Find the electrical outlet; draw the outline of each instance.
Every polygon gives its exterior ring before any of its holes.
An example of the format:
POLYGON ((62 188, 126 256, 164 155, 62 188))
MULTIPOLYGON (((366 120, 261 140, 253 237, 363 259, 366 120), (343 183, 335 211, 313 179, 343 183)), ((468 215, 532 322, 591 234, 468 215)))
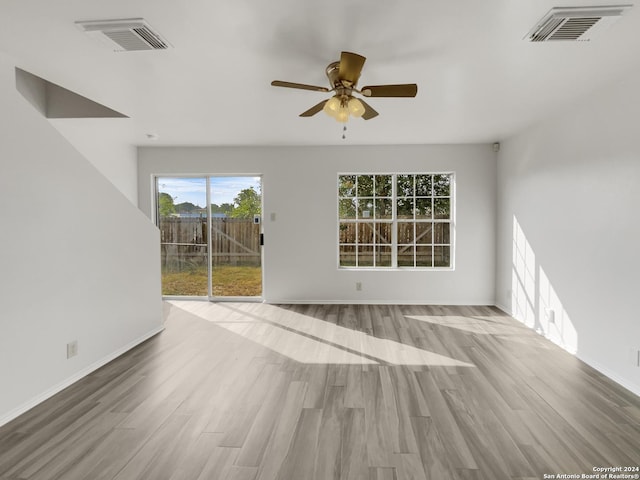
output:
POLYGON ((356 291, 362 291, 362 283, 360 282, 356 282, 355 287, 356 285, 356 291))
POLYGON ((69 359, 77 355, 78 353, 78 344, 77 340, 75 340, 67 344, 67 359, 69 359))
POLYGON ((640 367, 640 349, 634 348, 629 348, 628 353, 628 359, 632 365, 636 367, 640 367))
POLYGON ((545 315, 547 319, 550 324, 555 324, 555 313, 553 309, 545 308, 545 315))

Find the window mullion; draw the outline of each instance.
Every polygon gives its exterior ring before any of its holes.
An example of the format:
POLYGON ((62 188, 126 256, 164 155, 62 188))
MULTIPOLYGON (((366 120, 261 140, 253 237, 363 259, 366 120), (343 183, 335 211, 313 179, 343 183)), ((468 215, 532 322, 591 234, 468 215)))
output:
POLYGON ((358 177, 356 174, 355 181, 355 195, 354 197, 355 207, 355 262, 356 268, 359 267, 359 237, 360 225, 359 208, 358 185, 358 177))
POLYGON ((376 177, 374 174, 372 177, 372 198, 371 202, 372 204, 371 208, 372 226, 372 242, 373 240, 372 249, 372 253, 373 255, 372 260, 373 268, 377 267, 377 250, 376 227, 377 220, 376 203, 376 177))
POLYGON ((397 229, 398 228, 397 221, 397 174, 392 174, 392 212, 391 219, 392 217, 391 246, 391 264, 392 268, 397 268, 398 264, 397 252, 398 246, 397 247, 398 242, 397 229))
POLYGON ((413 266, 416 267, 417 265, 417 212, 417 187, 416 183, 417 179, 415 174, 411 177, 413 177, 413 206, 412 217, 413 243, 413 266))

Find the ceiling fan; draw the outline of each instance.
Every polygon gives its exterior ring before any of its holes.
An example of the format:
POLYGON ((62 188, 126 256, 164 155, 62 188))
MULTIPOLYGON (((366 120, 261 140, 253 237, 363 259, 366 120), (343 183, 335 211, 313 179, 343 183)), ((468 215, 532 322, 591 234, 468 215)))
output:
POLYGON ((350 116, 361 117, 366 120, 376 117, 379 113, 364 101, 353 96, 354 92, 365 97, 415 97, 417 93, 417 84, 405 84, 366 86, 361 89, 356 88, 366 58, 358 54, 342 51, 340 60, 330 63, 326 68, 326 72, 331 88, 303 84, 276 80, 271 82, 272 86, 284 87, 323 92, 336 92, 331 98, 321 102, 299 115, 303 117, 310 117, 322 110, 339 122, 346 123, 350 116))

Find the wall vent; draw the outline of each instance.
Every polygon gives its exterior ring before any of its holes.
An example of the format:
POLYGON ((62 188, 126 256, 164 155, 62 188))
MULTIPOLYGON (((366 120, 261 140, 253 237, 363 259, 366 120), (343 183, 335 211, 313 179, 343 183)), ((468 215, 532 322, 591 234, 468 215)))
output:
POLYGON ((170 44, 151 28, 147 22, 141 18, 131 18, 133 19, 86 21, 79 21, 75 23, 80 29, 93 37, 110 46, 115 51, 163 50, 169 48, 170 44))
POLYGON ((613 6, 587 7, 559 7, 553 8, 530 30, 525 39, 531 42, 562 41, 589 41, 598 33, 604 30, 621 17, 632 5, 615 5, 613 6))

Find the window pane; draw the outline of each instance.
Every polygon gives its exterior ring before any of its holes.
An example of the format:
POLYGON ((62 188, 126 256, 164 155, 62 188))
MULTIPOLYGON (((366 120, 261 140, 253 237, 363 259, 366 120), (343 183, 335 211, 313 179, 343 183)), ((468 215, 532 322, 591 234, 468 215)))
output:
POLYGON ((352 267, 356 266, 356 246, 350 246, 340 245, 340 267, 352 267))
POLYGON ((439 267, 450 267, 450 246, 435 246, 434 249, 434 266, 439 267))
POLYGON ((390 197, 392 194, 392 175, 375 175, 375 195, 377 196, 390 197))
POLYGON ((181 243, 207 245, 207 222, 206 218, 201 218, 197 216, 178 216, 176 213, 176 216, 163 216, 158 219, 158 226, 160 230, 160 238, 162 243, 172 243, 179 244, 181 243))
POLYGON ((355 200, 347 199, 341 199, 339 202, 339 218, 344 219, 356 219, 356 209, 355 200))
POLYGON ((434 244, 450 244, 450 223, 435 223, 435 229, 434 244))
POLYGON ((416 200, 415 215, 416 219, 432 219, 432 198, 418 198, 416 200))
POLYGON ((417 246, 416 249, 416 267, 432 267, 432 246, 417 246))
POLYGON ((356 223, 352 223, 340 222, 340 232, 339 241, 341 244, 348 243, 356 243, 356 223))
POLYGON ((359 223, 358 230, 358 244, 374 244, 374 237, 373 222, 363 222, 359 223))
POLYGON ((373 219, 373 214, 374 214, 373 210, 374 204, 373 199, 358 199, 358 214, 359 218, 364 219, 373 219))
POLYGON ((208 295, 207 245, 187 245, 161 244, 162 295, 183 295, 204 296, 208 295))
POLYGON ((339 196, 346 197, 354 197, 355 195, 356 175, 343 175, 339 177, 339 196))
POLYGON ((410 244, 414 243, 414 222, 398 222, 397 227, 397 240, 398 244, 410 244))
POLYGON ((432 175, 416 175, 416 196, 431 196, 432 186, 432 175))
POLYGON ((391 258, 391 247, 377 247, 375 256, 376 266, 383 267, 390 267, 392 259, 391 258))
POLYGON ((433 184, 433 196, 450 196, 450 189, 451 175, 434 175, 433 184))
POLYGON ((416 244, 432 244, 432 238, 433 224, 430 222, 416 222, 416 244))
POLYGON ((359 175, 357 178, 358 183, 357 188, 357 197, 373 197, 373 175, 359 175))
POLYGON ((392 223, 376 223, 375 228, 376 232, 376 236, 375 243, 380 244, 391 244, 392 238, 392 223))
POLYGON ((396 195, 399 197, 408 197, 406 196, 412 197, 414 194, 414 188, 413 175, 397 175, 397 190, 396 195))
POLYGON ((412 219, 413 217, 414 201, 411 197, 406 199, 397 199, 397 219, 412 219))
POLYGON ((434 201, 434 217, 437 219, 450 219, 450 198, 435 198, 434 201))
POLYGON ((365 267, 370 266, 374 266, 373 245, 368 245, 366 246, 358 246, 358 266, 362 267, 365 266, 365 267))
POLYGON ((393 202, 391 198, 387 198, 383 199, 375 199, 375 218, 380 219, 392 219, 392 214, 393 202))
POLYGON ((161 253, 162 295, 184 295, 207 296, 209 292, 208 279, 208 246, 206 177, 158 177, 157 182, 157 225, 160 231, 161 253))
POLYGON ((397 257, 398 265, 399 267, 414 266, 414 259, 415 247, 411 246, 398 246, 397 257))

